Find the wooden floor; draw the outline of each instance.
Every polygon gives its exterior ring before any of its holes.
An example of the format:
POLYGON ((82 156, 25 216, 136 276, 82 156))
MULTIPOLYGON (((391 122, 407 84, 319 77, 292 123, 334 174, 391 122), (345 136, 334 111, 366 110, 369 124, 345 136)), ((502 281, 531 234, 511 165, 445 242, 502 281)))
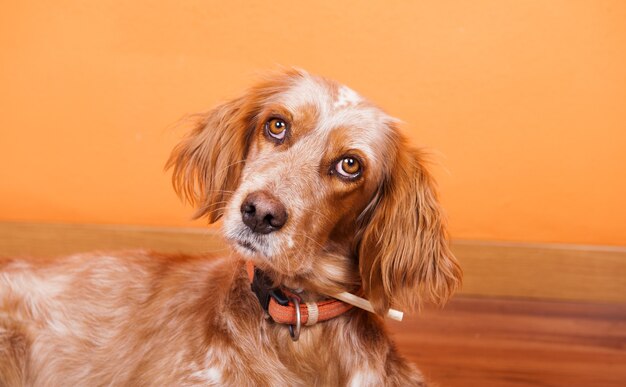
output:
MULTIPOLYGON (((443 310, 426 310, 397 324, 390 324, 400 351, 418 365, 433 384, 444 387, 451 386, 626 386, 626 250, 619 248, 547 245, 541 246, 475 242, 456 242, 453 247, 464 268, 464 291, 471 294, 588 300, 613 300, 622 304, 599 304, 568 302, 522 301, 518 299, 457 297, 443 310)), ((191 229, 169 229, 126 226, 62 225, 15 223, 0 222, 0 255, 12 256, 23 255, 43 256, 62 255, 77 251, 112 250, 143 247, 168 252, 192 252, 223 251, 223 243, 216 231, 191 229)))
POLYGON ((389 323, 400 351, 417 365, 435 386, 626 386, 626 304, 603 305, 583 303, 536 301, 458 297, 441 310, 426 309, 401 323, 389 323))

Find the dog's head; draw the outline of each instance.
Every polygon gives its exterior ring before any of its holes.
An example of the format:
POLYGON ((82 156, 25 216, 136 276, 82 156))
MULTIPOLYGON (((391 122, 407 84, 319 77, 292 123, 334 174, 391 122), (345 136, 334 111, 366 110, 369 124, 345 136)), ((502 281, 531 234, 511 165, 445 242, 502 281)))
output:
POLYGON ((424 297, 441 304, 446 301, 460 282, 461 271, 448 246, 445 225, 431 177, 425 167, 422 154, 409 146, 396 127, 394 119, 347 87, 299 70, 291 70, 272 75, 239 97, 201 115, 195 128, 174 150, 168 163, 173 169, 173 180, 176 191, 198 207, 196 217, 207 216, 211 223, 224 216, 223 231, 239 253, 286 279, 299 278, 322 287, 339 288, 357 281, 378 312, 382 313, 393 305, 411 310, 424 297))

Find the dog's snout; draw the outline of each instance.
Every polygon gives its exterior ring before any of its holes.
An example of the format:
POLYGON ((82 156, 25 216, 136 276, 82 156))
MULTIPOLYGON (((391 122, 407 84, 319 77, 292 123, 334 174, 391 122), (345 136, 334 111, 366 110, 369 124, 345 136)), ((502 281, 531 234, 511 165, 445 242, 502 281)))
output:
POLYGON ((284 205, 276 198, 272 195, 264 191, 258 191, 248 195, 242 203, 241 208, 242 220, 253 232, 261 234, 267 234, 280 229, 287 221, 288 215, 284 205))

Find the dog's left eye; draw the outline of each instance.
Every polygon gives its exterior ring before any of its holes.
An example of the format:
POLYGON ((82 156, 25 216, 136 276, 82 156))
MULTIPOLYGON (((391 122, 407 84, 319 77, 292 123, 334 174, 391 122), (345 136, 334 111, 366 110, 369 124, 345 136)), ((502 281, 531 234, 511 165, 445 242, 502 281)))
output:
POLYGON ((279 118, 272 118, 266 122, 265 127, 267 134, 273 138, 277 140, 282 142, 285 137, 287 130, 287 123, 283 120, 279 118))
POLYGON ((335 166, 335 170, 341 177, 349 179, 353 179, 357 178, 360 174, 361 170, 361 164, 356 158, 352 157, 343 157, 335 166))

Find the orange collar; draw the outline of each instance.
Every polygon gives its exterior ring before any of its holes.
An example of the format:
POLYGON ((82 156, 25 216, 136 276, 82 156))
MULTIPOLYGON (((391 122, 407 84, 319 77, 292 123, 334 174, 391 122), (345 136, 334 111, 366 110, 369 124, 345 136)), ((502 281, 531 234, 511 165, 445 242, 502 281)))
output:
POLYGON ((277 288, 270 288, 271 284, 261 270, 255 267, 251 261, 246 261, 246 268, 252 289, 264 310, 266 310, 274 322, 282 324, 295 325, 299 326, 297 308, 298 306, 300 313, 300 323, 307 326, 313 325, 319 322, 326 321, 336 317, 351 309, 353 306, 344 302, 334 299, 317 302, 305 303, 300 303, 301 300, 299 296, 285 289, 277 288))

